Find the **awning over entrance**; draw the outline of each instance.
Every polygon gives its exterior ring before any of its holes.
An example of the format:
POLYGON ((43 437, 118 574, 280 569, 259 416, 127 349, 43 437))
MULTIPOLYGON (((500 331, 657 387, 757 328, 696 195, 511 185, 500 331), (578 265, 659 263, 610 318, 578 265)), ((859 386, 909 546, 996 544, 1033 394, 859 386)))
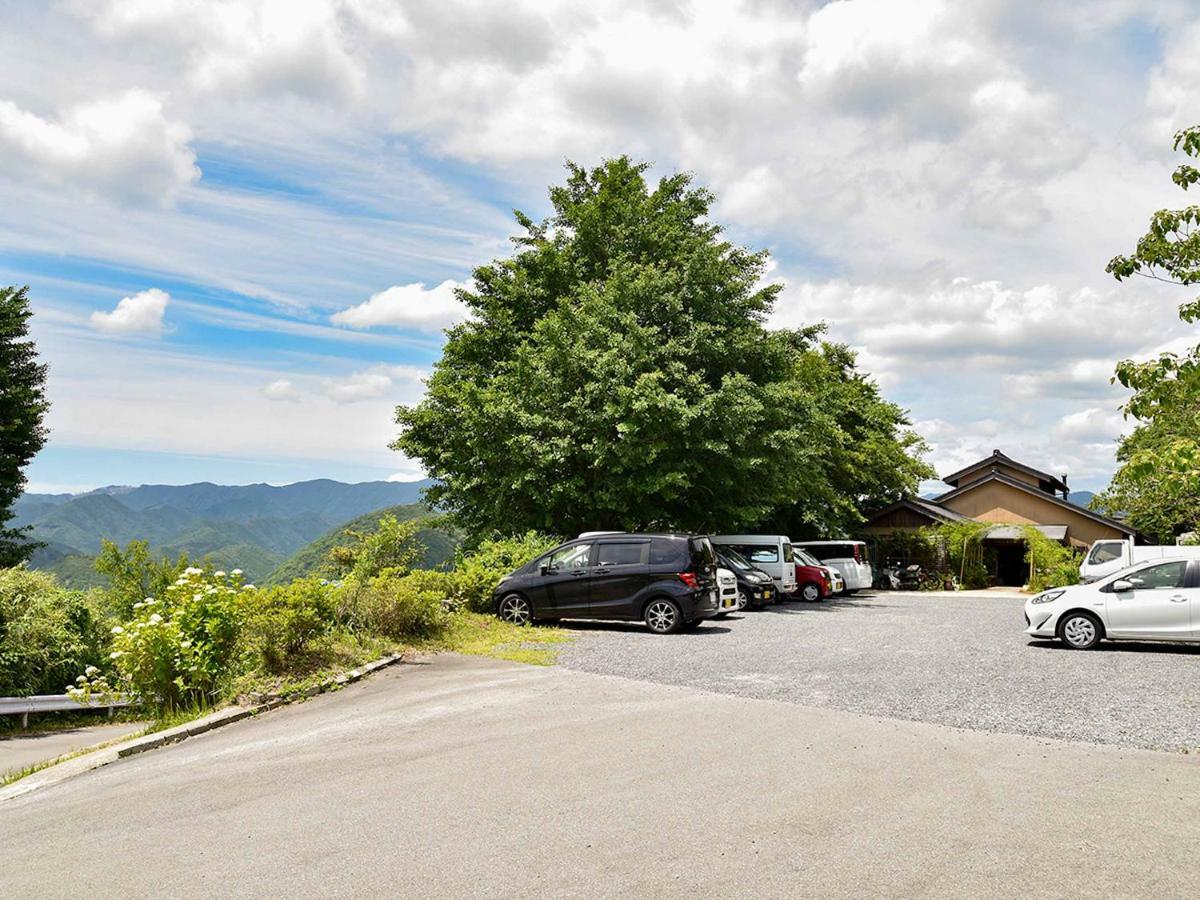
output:
MULTIPOLYGON (((992 541, 998 542, 1007 541, 1020 541, 1024 539, 1023 528, 1026 526, 1008 525, 997 525, 988 530, 983 538, 983 542, 992 541)), ((1062 542, 1066 539, 1068 525, 1032 525, 1035 529, 1051 540, 1062 542)))

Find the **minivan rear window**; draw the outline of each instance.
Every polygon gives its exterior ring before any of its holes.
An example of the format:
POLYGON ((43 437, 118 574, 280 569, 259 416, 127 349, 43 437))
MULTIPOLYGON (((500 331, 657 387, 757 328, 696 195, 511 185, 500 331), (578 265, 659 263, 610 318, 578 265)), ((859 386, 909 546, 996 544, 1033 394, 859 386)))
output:
POLYGON ((601 541, 599 545, 597 565, 602 566, 633 565, 645 565, 648 559, 649 541, 612 543, 601 541))
POLYGON ((707 567, 711 566, 715 567, 716 563, 714 550, 710 542, 707 538, 691 538, 689 542, 691 547, 693 559, 699 567, 707 567))
POLYGON ((690 560, 690 555, 686 541, 661 538, 655 538, 650 541, 649 558, 650 565, 670 565, 682 570, 686 568, 690 560))

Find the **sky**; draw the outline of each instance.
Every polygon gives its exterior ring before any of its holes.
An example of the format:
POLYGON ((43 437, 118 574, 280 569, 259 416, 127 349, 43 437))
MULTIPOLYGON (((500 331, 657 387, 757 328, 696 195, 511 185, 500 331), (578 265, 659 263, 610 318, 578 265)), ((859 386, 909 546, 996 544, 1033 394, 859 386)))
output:
POLYGON ((1171 184, 1173 132, 1200 121, 1200 3, 1045 0, 631 3, 332 0, 89 0, 37 3, 0 0, 0 284, 30 284, 37 346, 49 366, 50 442, 28 469, 31 491, 81 491, 103 484, 418 479, 421 465, 390 450, 395 404, 417 402, 448 327, 465 315, 453 292, 477 266, 510 251, 514 208, 542 218, 567 158, 587 166, 624 152, 648 162, 655 177, 684 169, 718 196, 713 214, 734 241, 772 252, 771 277, 786 285, 771 322, 782 328, 824 320, 929 442, 929 461, 943 475, 998 448, 1027 464, 1069 476, 1073 489, 1101 489, 1113 471, 1116 440, 1130 428, 1110 379, 1115 361, 1195 344, 1196 333, 1175 315, 1188 290, 1144 281, 1116 283, 1103 269, 1113 255, 1131 250, 1154 210, 1190 200, 1171 184))

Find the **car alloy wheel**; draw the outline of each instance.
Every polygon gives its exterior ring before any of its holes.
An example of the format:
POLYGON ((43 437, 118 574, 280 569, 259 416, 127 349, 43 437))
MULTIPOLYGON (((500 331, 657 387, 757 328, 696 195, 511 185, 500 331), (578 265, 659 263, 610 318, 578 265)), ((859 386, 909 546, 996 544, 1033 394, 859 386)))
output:
POLYGON ((737 610, 745 609, 749 604, 748 598, 744 591, 740 590, 739 589, 737 597, 737 610))
POLYGON ((815 583, 807 583, 802 587, 801 595, 804 600, 810 602, 817 602, 820 598, 820 589, 815 583))
POLYGON ((499 609, 499 617, 508 622, 519 625, 529 624, 532 620, 531 609, 527 600, 518 594, 510 594, 502 599, 499 609))
POLYGON ((647 607, 645 617, 646 624, 654 633, 666 634, 676 630, 680 624, 680 612, 674 604, 666 600, 656 600, 647 607))
POLYGON ((1096 645, 1099 640, 1099 631, 1095 621, 1089 616, 1081 614, 1074 614, 1065 620, 1062 627, 1062 638, 1071 647, 1077 649, 1088 649, 1096 645))

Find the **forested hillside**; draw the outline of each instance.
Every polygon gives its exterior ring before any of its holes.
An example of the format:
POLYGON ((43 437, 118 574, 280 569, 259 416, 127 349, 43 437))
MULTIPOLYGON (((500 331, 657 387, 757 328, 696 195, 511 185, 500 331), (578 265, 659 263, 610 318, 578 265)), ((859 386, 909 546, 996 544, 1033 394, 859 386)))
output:
MULTIPOLYGON (((373 511, 331 530, 296 553, 276 569, 264 580, 265 584, 285 583, 300 577, 324 574, 330 551, 335 547, 348 545, 353 542, 352 533, 367 534, 377 531, 379 519, 390 514, 402 522, 431 514, 425 504, 410 504, 373 511)), ((421 529, 416 536, 427 549, 425 555, 417 565, 421 568, 442 568, 452 559, 459 542, 459 536, 454 530, 435 526, 421 529)))
POLYGON ((123 545, 132 540, 146 540, 155 553, 175 556, 182 553, 222 568, 241 568, 251 580, 262 580, 304 546, 360 515, 387 508, 415 504, 427 483, 372 482, 349 484, 324 479, 280 486, 262 484, 229 486, 207 483, 104 488, 84 494, 26 494, 15 504, 14 526, 32 526, 31 536, 45 545, 34 554, 31 566, 55 572, 69 586, 84 587, 100 582, 91 566, 103 538, 123 545))

